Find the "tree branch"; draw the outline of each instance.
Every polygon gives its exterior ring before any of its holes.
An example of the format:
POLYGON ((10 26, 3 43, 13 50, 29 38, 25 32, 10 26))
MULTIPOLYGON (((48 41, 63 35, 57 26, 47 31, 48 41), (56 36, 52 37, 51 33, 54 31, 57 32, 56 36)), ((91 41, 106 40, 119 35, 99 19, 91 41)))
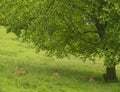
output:
POLYGON ((99 33, 96 31, 85 31, 82 33, 99 33))

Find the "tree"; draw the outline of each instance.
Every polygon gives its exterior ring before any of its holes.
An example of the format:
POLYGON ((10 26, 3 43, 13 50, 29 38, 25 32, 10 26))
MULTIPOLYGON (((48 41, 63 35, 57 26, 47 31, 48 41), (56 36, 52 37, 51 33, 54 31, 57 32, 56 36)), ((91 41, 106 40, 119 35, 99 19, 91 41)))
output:
POLYGON ((119 64, 120 60, 120 31, 120 4, 118 0, 14 0, 16 1, 10 0, 4 0, 0 1, 0 8, 1 14, 0 12, 1 18, 0 16, 1 24, 6 26, 8 32, 13 32, 20 37, 22 37, 27 40, 32 41, 36 47, 38 51, 43 50, 44 50, 51 55, 55 55, 59 57, 62 57, 72 55, 79 57, 83 59, 93 59, 99 56, 100 57, 104 58, 104 64, 106 67, 106 72, 104 76, 105 81, 106 80, 116 80, 116 72, 115 67, 119 64))

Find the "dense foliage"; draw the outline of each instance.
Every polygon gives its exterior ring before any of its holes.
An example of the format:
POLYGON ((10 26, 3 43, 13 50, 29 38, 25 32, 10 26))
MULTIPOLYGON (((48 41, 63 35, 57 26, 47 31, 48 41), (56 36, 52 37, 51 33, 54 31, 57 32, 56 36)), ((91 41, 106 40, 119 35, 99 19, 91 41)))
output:
POLYGON ((96 56, 101 56, 105 58, 105 64, 107 67, 107 72, 109 71, 108 67, 110 68, 114 68, 118 63, 119 65, 120 59, 119 57, 120 55, 120 4, 118 0, 14 0, 3 0, 1 1, 0 2, 0 22, 1 24, 6 26, 8 30, 8 32, 14 32, 16 35, 21 36, 27 40, 32 41, 35 45, 38 51, 41 50, 46 50, 51 55, 55 55, 61 57, 67 56, 71 54, 77 56, 78 56, 84 59, 88 59, 86 58, 92 59, 96 56))

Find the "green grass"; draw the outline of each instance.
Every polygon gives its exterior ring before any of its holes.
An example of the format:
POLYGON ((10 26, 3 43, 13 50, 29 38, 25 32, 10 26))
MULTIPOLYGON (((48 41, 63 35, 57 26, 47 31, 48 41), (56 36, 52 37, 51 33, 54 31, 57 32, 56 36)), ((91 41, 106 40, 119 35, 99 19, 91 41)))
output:
MULTIPOLYGON (((79 59, 75 57, 71 57, 71 59, 70 60, 66 58, 62 59, 57 59, 54 57, 46 57, 44 53, 42 52, 36 54, 34 50, 35 49, 30 48, 29 44, 22 43, 21 41, 17 40, 17 38, 14 34, 10 33, 11 34, 6 34, 6 32, 5 28, 1 26, 0 29, 0 92, 120 92, 120 82, 114 83, 105 83, 102 78, 102 74, 104 73, 105 69, 104 65, 103 67, 103 62, 99 60, 94 65, 91 61, 84 63, 79 59), (26 70, 27 74, 20 76, 15 76, 15 72, 21 71, 22 70, 26 70), (58 77, 53 76, 53 72, 57 69, 59 73, 58 77), (95 82, 90 82, 89 79, 93 76, 97 77, 95 82), (17 65, 23 67, 19 70, 16 69, 17 65)), ((120 78, 120 69, 118 65, 117 67, 117 74, 119 80, 120 78)))

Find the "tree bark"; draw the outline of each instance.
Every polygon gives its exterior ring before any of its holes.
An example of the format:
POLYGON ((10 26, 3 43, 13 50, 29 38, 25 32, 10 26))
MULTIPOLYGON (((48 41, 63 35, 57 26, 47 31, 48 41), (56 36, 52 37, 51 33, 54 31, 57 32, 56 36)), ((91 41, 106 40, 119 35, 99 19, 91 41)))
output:
POLYGON ((116 81, 117 79, 116 75, 116 71, 115 66, 113 67, 106 67, 106 74, 104 76, 104 80, 107 81, 116 81))

